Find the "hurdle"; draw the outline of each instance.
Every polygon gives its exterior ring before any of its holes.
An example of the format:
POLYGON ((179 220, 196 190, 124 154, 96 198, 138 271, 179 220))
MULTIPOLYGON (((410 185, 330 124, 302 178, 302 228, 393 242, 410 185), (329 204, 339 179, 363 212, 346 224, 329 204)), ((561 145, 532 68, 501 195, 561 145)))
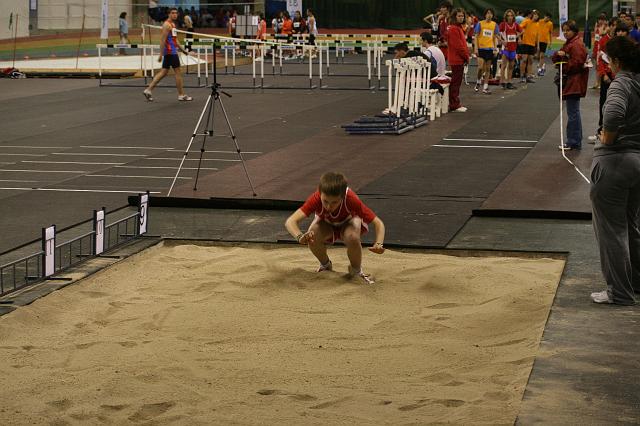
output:
MULTIPOLYGON (((155 75, 155 58, 160 54, 160 49, 158 45, 142 44, 97 44, 98 72, 99 86, 126 87, 144 87, 148 85, 149 79, 153 79, 155 75), (103 73, 104 69, 103 52, 112 49, 138 49, 140 52, 140 66, 139 70, 144 81, 144 84, 130 84, 104 83, 103 73)), ((203 87, 208 84, 208 70, 206 66, 211 48, 197 46, 193 49, 196 51, 196 57, 185 55, 181 55, 181 60, 187 68, 191 65, 197 65, 197 85, 192 85, 184 84, 188 88, 196 88, 203 87)))
POLYGON ((431 62, 419 57, 385 61, 388 68, 388 105, 384 113, 373 117, 361 117, 352 124, 341 126, 350 134, 402 134, 424 125, 428 124, 427 112, 432 108, 431 93, 429 88, 430 82, 431 62))

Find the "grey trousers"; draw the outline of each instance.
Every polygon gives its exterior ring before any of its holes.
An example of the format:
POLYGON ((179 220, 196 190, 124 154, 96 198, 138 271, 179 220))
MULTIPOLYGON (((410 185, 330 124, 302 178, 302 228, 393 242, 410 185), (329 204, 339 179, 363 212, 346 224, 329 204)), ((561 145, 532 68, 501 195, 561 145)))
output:
POLYGON ((634 292, 640 296, 640 153, 617 153, 594 157, 592 166, 590 195, 593 212, 593 224, 599 248, 602 272, 605 278, 610 299, 617 304, 631 305, 635 303, 634 292))

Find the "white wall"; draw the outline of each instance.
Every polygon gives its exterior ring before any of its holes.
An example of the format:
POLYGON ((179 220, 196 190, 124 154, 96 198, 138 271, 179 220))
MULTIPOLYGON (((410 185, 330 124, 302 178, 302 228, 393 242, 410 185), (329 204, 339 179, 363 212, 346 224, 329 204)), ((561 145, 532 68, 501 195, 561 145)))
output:
MULTIPOLYGON (((81 29, 82 27, 83 13, 85 18, 85 29, 99 29, 101 25, 102 1, 98 0, 38 0, 38 29, 50 30, 81 29)), ((131 6, 132 0, 109 0, 109 28, 117 30, 119 16, 121 12, 127 12, 127 19, 131 28, 132 8, 131 6)))
POLYGON ((18 15, 17 22, 17 37, 25 37, 29 36, 29 0, 0 0, 0 40, 5 39, 11 39, 14 37, 16 26, 16 15, 18 15), (9 22, 11 14, 13 14, 12 27, 9 29, 9 22))

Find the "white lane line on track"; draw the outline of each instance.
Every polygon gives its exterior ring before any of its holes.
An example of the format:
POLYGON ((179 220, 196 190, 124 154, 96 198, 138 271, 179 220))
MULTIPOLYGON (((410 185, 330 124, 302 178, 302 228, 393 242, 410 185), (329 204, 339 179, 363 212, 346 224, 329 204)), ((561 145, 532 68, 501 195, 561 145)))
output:
POLYGON ((443 141, 456 141, 479 142, 503 142, 526 143, 536 143, 539 141, 533 140, 521 140, 513 139, 515 140, 503 139, 475 139, 455 138, 443 138, 443 141))
POLYGON ((67 171, 65 170, 61 171, 43 170, 36 170, 14 169, 0 169, 0 172, 14 172, 35 173, 69 173, 82 174, 89 173, 86 171, 67 171))
MULTIPOLYGON (((35 191, 40 191, 63 192, 83 192, 106 193, 128 193, 137 194, 146 193, 146 190, 109 190, 87 189, 76 189, 54 188, 37 188, 15 187, 0 187, 0 190, 12 190, 35 191)), ((161 194, 161 192, 157 191, 150 191, 150 194, 161 194)))
MULTIPOLYGON (((233 154, 237 154, 237 152, 235 151, 225 151, 209 150, 204 151, 207 153, 220 153, 233 154)), ((241 151, 242 154, 261 154, 264 152, 250 151, 241 151)), ((198 153, 201 151, 197 150, 199 151, 189 151, 189 153, 198 153)), ((172 151, 179 151, 181 150, 176 149, 172 149, 172 151)), ((184 152, 184 151, 180 151, 182 152, 184 152)))
POLYGON ((56 147, 50 146, 26 146, 20 145, 16 146, 12 145, 2 145, 1 147, 0 145, 0 149, 10 149, 14 148, 25 149, 64 149, 73 148, 71 147, 66 147, 54 146, 56 147))
MULTIPOLYGON (((176 161, 178 162, 182 160, 182 158, 171 158, 155 157, 152 157, 144 159, 147 160, 169 160, 176 161)), ((213 161, 232 162, 238 162, 241 160, 237 159, 202 159, 202 161, 213 161)), ((195 159, 190 159, 188 158, 184 160, 187 161, 199 161, 201 160, 197 158, 195 159)))
MULTIPOLYGON (((166 169, 177 170, 178 168, 179 167, 163 166, 132 166, 119 165, 114 167, 116 168, 133 169, 166 169)), ((202 170, 207 170, 216 171, 220 169, 216 168, 207 168, 203 167, 199 169, 202 170)), ((183 167, 182 170, 198 170, 198 168, 190 167, 183 167)))
MULTIPOLYGON (((89 174, 85 176, 88 177, 103 177, 126 178, 137 178, 160 179, 174 179, 174 177, 149 176, 145 176, 123 175, 101 174, 89 174)), ((190 180, 193 178, 189 177, 178 177, 178 179, 183 179, 190 180)))
POLYGON ((4 182, 23 183, 31 183, 38 182, 40 181, 34 180, 18 180, 4 179, 0 179, 0 182, 4 182))
POLYGON ((0 165, 9 165, 16 164, 15 162, 0 162, 0 165))
POLYGON ((148 155, 142 154, 125 154, 103 153, 73 153, 57 152, 53 152, 55 153, 51 153, 51 155, 57 155, 80 156, 107 156, 128 157, 145 157, 148 155))
POLYGON ((34 157, 45 157, 48 155, 46 154, 32 154, 14 153, 0 153, 0 156, 15 156, 34 157))
POLYGON ((93 149, 128 149, 151 150, 172 150, 176 148, 171 147, 157 147, 135 146, 80 146, 80 148, 93 149))
POLYGON ((26 160, 22 160, 21 163, 44 164, 68 164, 91 165, 121 165, 127 163, 117 162, 82 162, 60 161, 46 161, 26 160))
POLYGON ((458 145, 442 145, 439 144, 435 145, 431 145, 435 147, 454 148, 469 148, 492 149, 532 149, 532 147, 528 147, 516 146, 512 147, 508 146, 486 146, 466 145, 462 146, 458 145))

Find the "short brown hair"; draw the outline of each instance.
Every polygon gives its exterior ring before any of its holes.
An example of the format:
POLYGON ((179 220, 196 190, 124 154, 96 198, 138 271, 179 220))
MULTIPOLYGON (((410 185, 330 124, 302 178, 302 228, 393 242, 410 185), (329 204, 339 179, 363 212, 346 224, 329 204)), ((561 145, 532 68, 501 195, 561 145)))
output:
POLYGON ((345 177, 342 173, 334 172, 329 172, 321 175, 320 182, 318 188, 319 192, 326 195, 333 196, 337 196, 344 197, 346 193, 347 185, 347 181, 345 177))

